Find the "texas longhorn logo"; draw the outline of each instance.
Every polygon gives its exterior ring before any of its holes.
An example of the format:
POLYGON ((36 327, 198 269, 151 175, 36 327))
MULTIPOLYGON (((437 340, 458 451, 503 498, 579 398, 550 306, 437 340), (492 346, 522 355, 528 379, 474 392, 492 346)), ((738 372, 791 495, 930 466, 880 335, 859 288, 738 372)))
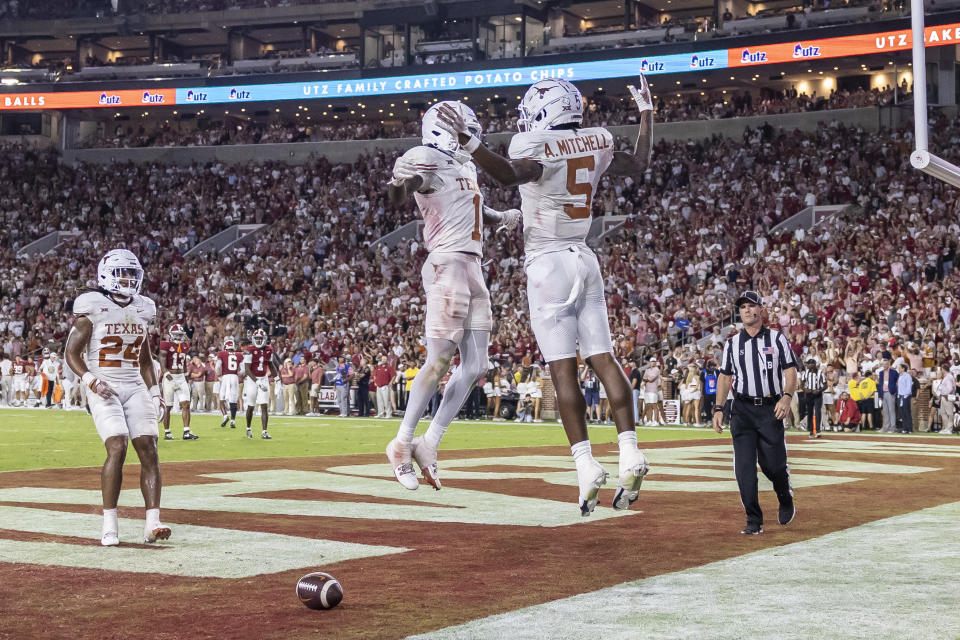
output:
POLYGON ((550 86, 542 88, 538 87, 537 86, 536 90, 540 96, 538 97, 542 99, 544 97, 545 93, 556 87, 554 86, 550 86))

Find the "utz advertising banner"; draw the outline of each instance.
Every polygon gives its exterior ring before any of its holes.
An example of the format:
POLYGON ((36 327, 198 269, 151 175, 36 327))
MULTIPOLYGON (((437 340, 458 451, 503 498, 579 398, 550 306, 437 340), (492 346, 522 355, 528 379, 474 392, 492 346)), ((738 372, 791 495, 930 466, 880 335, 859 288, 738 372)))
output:
POLYGON ((117 108, 170 106, 175 104, 175 89, 161 89, 159 90, 127 90, 31 93, 8 93, 0 94, 0 109, 5 110, 55 109, 96 108, 117 108))
MULTIPOLYGON (((912 48, 912 34, 909 28, 894 31, 820 39, 797 41, 731 49, 727 49, 727 60, 730 67, 739 67, 851 56, 867 55, 884 52, 906 50, 912 48)), ((940 46, 960 43, 960 23, 925 28, 925 46, 940 46)))

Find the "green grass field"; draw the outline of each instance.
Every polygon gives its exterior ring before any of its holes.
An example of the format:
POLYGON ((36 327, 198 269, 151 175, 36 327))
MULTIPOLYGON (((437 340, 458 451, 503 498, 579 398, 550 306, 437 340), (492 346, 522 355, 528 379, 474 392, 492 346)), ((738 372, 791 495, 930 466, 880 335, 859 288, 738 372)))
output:
MULTIPOLYGON (((332 416, 309 418, 270 417, 269 427, 274 440, 262 441, 259 437, 259 418, 253 420, 254 440, 246 439, 243 419, 238 419, 238 429, 219 428, 219 416, 194 415, 191 429, 201 437, 198 441, 179 440, 181 425, 179 414, 171 418, 171 429, 178 439, 159 443, 161 462, 289 457, 306 457, 381 452, 396 432, 400 419, 363 419, 332 416)), ((102 465, 104 450, 89 415, 82 411, 36 410, 0 410, 0 471, 97 466, 102 465)), ((449 428, 442 445, 443 449, 480 449, 506 447, 565 445, 566 439, 559 422, 517 424, 513 422, 457 421, 449 428)), ((639 427, 638 439, 642 442, 697 439, 710 437, 727 438, 708 429, 639 427)), ((598 444, 617 441, 614 426, 590 426, 591 441, 598 444)), ((131 446, 128 452, 128 462, 137 463, 136 455, 131 446)), ((418 434, 426 429, 428 421, 423 419, 418 426, 418 434)))

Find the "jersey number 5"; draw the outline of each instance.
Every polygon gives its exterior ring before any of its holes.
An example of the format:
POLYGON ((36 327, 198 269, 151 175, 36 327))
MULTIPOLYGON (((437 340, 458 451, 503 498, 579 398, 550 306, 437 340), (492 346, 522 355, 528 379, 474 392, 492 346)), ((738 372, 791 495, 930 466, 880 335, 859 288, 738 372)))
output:
POLYGON ((576 206, 572 204, 564 204, 564 212, 572 219, 582 219, 590 217, 592 205, 592 186, 590 182, 577 182, 576 173, 578 169, 586 169, 589 173, 595 170, 595 159, 593 155, 567 159, 567 174, 566 187, 570 195, 586 195, 585 206, 576 206))

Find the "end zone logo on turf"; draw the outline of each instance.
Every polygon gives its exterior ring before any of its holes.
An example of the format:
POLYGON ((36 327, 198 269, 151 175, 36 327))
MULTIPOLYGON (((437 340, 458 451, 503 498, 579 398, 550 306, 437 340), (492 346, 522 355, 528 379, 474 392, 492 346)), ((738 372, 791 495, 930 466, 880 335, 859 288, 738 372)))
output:
POLYGON ((794 48, 793 53, 793 58, 798 59, 817 57, 821 57, 821 48, 818 46, 805 46, 801 43, 797 43, 794 48))

